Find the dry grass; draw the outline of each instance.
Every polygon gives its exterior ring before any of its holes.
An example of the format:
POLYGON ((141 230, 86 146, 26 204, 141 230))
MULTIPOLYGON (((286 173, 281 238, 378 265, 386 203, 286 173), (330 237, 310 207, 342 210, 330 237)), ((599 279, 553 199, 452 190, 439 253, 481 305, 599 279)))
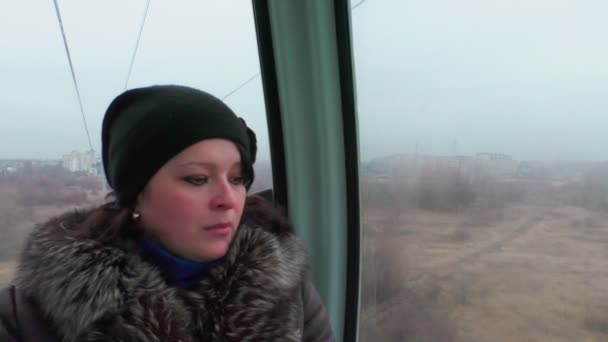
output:
MULTIPOLYGON (((500 214, 480 219, 473 216, 479 213, 475 210, 439 214, 413 210, 406 211, 398 216, 403 218, 402 228, 407 234, 399 233, 399 221, 388 227, 382 227, 382 214, 376 216, 372 209, 363 217, 369 227, 375 227, 374 231, 365 233, 367 244, 376 244, 375 248, 390 254, 384 258, 401 261, 400 275, 392 275, 389 279, 399 279, 403 285, 400 293, 389 299, 368 304, 363 308, 371 313, 363 316, 368 322, 361 324, 370 331, 361 334, 370 340, 479 341, 598 341, 608 340, 608 297, 605 290, 608 286, 608 223, 603 214, 578 207, 552 207, 520 204, 504 208, 500 214), (412 331, 407 319, 421 327, 412 331), (428 329, 426 337, 420 334, 420 329, 428 329), (387 248, 389 242, 400 249, 387 248)), ((363 270, 363 278, 370 277, 369 270, 363 270)))
MULTIPOLYGON (((0 236, 3 236, 0 240, 0 286, 5 285, 12 279, 14 272, 15 265, 24 243, 27 236, 36 224, 44 222, 50 218, 68 210, 76 208, 76 205, 65 205, 57 206, 53 205, 35 206, 26 206, 19 204, 19 199, 17 191, 13 184, 0 184, 0 236)), ((101 203, 104 196, 99 193, 95 195, 89 192, 87 206, 101 203)))
POLYGON ((0 262, 0 288, 8 284, 12 279, 13 278, 16 266, 16 262, 12 261, 8 262, 0 262))
POLYGON ((597 332, 604 335, 608 335, 608 306, 589 308, 584 319, 584 325, 588 330, 597 332))

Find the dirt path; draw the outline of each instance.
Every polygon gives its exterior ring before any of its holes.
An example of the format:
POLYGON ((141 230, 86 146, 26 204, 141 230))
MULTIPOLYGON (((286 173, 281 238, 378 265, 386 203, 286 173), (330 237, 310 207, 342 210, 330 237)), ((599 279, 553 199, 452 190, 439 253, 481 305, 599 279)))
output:
POLYGON ((453 272, 455 267, 471 263, 483 257, 488 254, 494 253, 499 251, 517 238, 530 232, 534 228, 541 224, 546 214, 536 215, 525 219, 525 222, 515 229, 506 233, 506 234, 495 241, 489 243, 470 253, 459 258, 455 262, 443 266, 443 272, 447 271, 451 273, 453 272))
MULTIPOLYGON (((551 214, 552 210, 548 209, 542 212, 528 213, 528 217, 522 217, 523 222, 518 225, 515 229, 505 231, 505 233, 489 241, 485 241, 481 244, 476 245, 474 249, 447 262, 435 263, 425 267, 426 270, 417 274, 412 274, 407 277, 404 287, 413 289, 424 287, 424 284, 433 283, 433 284, 444 283, 448 283, 451 279, 460 275, 462 266, 464 266, 486 257, 490 254, 498 252, 516 239, 531 232, 534 228, 540 226, 544 220, 551 214)), ((391 318, 398 310, 404 301, 409 299, 411 292, 407 291, 402 291, 404 292, 382 303, 377 303, 375 309, 362 314, 361 320, 373 319, 378 322, 391 318)))
POLYGON ((607 263, 608 257, 608 218, 603 214, 576 207, 528 207, 490 226, 476 227, 461 227, 448 218, 434 221, 430 220, 413 228, 396 244, 404 249, 414 249, 412 254, 419 255, 418 259, 411 259, 404 275, 401 290, 388 299, 366 308, 360 320, 379 329, 403 326, 419 310, 434 310, 435 316, 418 315, 432 324, 451 324, 458 337, 457 341, 585 341, 608 341, 608 317, 608 296, 605 291, 608 281, 607 263), (469 231, 470 239, 454 241, 447 238, 460 229, 469 231))

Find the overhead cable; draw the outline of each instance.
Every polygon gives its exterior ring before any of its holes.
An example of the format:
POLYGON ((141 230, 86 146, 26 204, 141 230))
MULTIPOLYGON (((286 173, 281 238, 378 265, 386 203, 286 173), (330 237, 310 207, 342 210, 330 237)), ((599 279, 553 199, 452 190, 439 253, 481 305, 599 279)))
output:
POLYGON ((57 0, 53 0, 58 21, 60 27, 64 45, 67 57, 69 64, 72 77, 76 93, 80 109, 83 122, 89 145, 91 152, 93 148, 86 120, 80 93, 72 61, 66 37, 65 32, 58 5, 57 0))
MULTIPOLYGON (((256 78, 260 76, 260 71, 253 76, 244 82, 242 83, 234 89, 229 92, 223 97, 222 96, 222 100, 224 100, 235 93, 256 78)), ((356 4, 351 7, 351 11, 354 10, 368 0, 361 0, 356 4)))
POLYGON ((144 12, 141 22, 139 31, 135 46, 133 52, 125 83, 124 89, 126 90, 128 86, 134 63, 137 53, 142 34, 146 20, 150 3, 150 0, 147 0, 146 6, 144 12))

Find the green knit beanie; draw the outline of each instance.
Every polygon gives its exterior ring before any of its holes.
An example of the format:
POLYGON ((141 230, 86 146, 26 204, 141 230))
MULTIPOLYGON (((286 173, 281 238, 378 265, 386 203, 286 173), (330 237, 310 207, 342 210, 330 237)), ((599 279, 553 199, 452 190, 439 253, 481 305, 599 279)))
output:
POLYGON ((257 150, 255 133, 225 104, 219 99, 205 92, 189 87, 173 85, 158 85, 142 88, 132 89, 121 94, 112 101, 105 114, 102 127, 102 156, 104 169, 108 183, 114 190, 118 204, 125 207, 133 205, 140 193, 154 174, 170 159, 191 145, 206 139, 215 138, 229 139, 238 145, 242 160, 243 174, 247 181, 246 185, 248 189, 254 177, 253 168, 257 150))

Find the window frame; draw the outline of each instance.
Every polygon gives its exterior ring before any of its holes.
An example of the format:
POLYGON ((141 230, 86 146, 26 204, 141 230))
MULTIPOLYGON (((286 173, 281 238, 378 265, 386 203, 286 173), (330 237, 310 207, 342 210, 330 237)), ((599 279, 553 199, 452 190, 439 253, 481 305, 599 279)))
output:
POLYGON ((286 208, 311 256, 313 281, 326 305, 337 340, 356 341, 358 337, 359 296, 360 288, 360 243, 361 239, 360 216, 358 139, 350 19, 350 0, 318 1, 252 0, 257 34, 263 84, 269 127, 275 203, 286 208))

